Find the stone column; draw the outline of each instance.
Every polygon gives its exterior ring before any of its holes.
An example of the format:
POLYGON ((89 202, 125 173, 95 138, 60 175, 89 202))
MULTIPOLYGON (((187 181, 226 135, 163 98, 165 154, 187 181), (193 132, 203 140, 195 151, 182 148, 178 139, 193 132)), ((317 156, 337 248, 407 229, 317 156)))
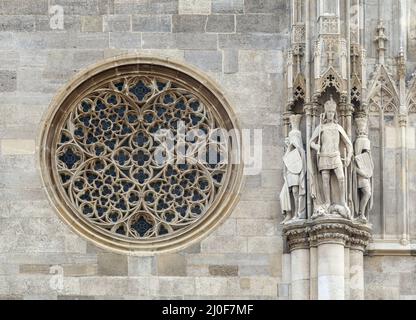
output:
POLYGON ((364 300, 364 270, 363 266, 364 262, 363 255, 363 250, 356 248, 350 248, 350 266, 349 270, 350 278, 350 295, 349 300, 364 300))
POLYGON ((291 275, 291 296, 292 300, 310 300, 310 258, 308 237, 307 228, 298 224, 300 222, 293 222, 285 227, 284 233, 285 233, 291 257, 290 259, 291 263, 291 267, 290 271, 291 275))
POLYGON ((362 261, 363 251, 370 238, 370 227, 365 225, 361 225, 349 220, 334 217, 336 218, 324 218, 318 219, 310 223, 310 238, 317 242, 318 258, 318 300, 344 300, 347 298, 345 292, 350 288, 346 288, 346 283, 345 278, 349 279, 347 284, 355 288, 353 292, 349 291, 348 298, 357 296, 359 292, 363 292, 363 265, 362 261), (352 264, 356 273, 351 280, 350 276, 352 264), (360 252, 361 258, 357 252, 357 247, 362 248, 360 252), (353 250, 347 250, 351 243, 353 250), (349 255, 346 260, 345 254, 349 251, 349 255))
POLYGON ((365 249, 371 237, 371 228, 369 225, 365 225, 353 224, 351 230, 349 242, 350 249, 350 253, 349 257, 350 261, 349 265, 350 283, 349 285, 350 289, 350 300, 364 300, 364 255, 365 249))
POLYGON ((312 243, 311 242, 310 253, 310 300, 317 300, 318 298, 318 269, 317 271, 318 265, 318 259, 317 246, 312 243))
POLYGON ((291 264, 290 268, 291 276, 292 300, 299 300, 316 299, 323 300, 339 300, 352 299, 359 300, 364 298, 363 253, 371 237, 371 227, 360 223, 335 216, 328 216, 313 220, 295 221, 284 226, 284 232, 291 258, 291 264))
POLYGON ((329 242, 325 240, 319 243, 318 248, 318 300, 344 300, 345 298, 344 292, 345 288, 344 275, 344 247, 343 243, 329 242))

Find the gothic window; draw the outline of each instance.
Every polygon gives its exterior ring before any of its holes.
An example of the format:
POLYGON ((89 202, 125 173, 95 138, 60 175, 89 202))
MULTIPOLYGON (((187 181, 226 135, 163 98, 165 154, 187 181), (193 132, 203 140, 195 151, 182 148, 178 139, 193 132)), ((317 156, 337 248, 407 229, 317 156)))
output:
POLYGON ((232 157, 233 151, 225 132, 235 129, 235 119, 229 106, 212 83, 193 70, 157 59, 131 57, 105 63, 86 72, 61 92, 52 104, 42 137, 42 171, 45 185, 49 195, 62 217, 74 227, 78 232, 102 246, 119 251, 163 251, 183 246, 200 237, 217 225, 230 210, 235 201, 241 178, 241 164, 232 157))

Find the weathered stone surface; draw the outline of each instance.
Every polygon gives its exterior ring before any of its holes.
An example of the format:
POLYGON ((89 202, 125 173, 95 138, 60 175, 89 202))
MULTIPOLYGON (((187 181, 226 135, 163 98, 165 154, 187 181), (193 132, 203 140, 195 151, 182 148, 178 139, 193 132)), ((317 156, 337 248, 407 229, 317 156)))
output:
POLYGON ((98 266, 98 274, 106 276, 128 276, 128 256, 110 253, 99 252, 97 262, 98 266))
POLYGON ((233 277, 238 276, 238 270, 239 270, 238 266, 233 266, 225 265, 227 266, 221 265, 210 265, 209 267, 209 271, 210 275, 218 277, 218 276, 223 277, 233 277))
POLYGON ((142 37, 141 33, 129 33, 111 32, 109 38, 110 48, 125 48, 140 49, 142 42, 142 37))
POLYGON ((129 256, 128 259, 128 275, 131 276, 149 276, 155 274, 156 274, 156 264, 155 262, 156 258, 154 257, 141 257, 129 256))
POLYGON ((239 60, 242 66, 241 71, 244 72, 258 72, 261 70, 267 73, 284 73, 284 68, 285 62, 283 56, 283 52, 280 50, 264 50, 266 51, 258 50, 239 50, 239 60))
POLYGON ((19 0, 3 0, 0 4, 0 15, 28 15, 45 14, 48 10, 48 0, 35 0, 31 1, 19 0))
MULTIPOLYGON (((52 16, 46 15, 42 15, 44 16, 35 16, 35 27, 36 31, 43 31, 56 32, 57 30, 62 31, 58 29, 55 29, 56 27, 54 23, 54 20, 50 20, 52 16)), ((80 32, 81 30, 81 24, 82 16, 76 16, 66 15, 65 17, 64 15, 63 26, 63 30, 66 31, 80 32)), ((46 14, 47 12, 43 13, 46 14)))
POLYGON ((172 20, 171 16, 166 15, 148 16, 142 16, 136 15, 132 17, 132 25, 133 31, 146 32, 170 32, 172 28, 172 20))
POLYGON ((178 14, 178 0, 114 0, 114 13, 119 14, 146 14, 150 15, 159 14, 178 14))
POLYGON ((9 139, 7 140, 1 140, 1 153, 4 155, 15 155, 30 154, 34 154, 35 152, 35 141, 33 140, 15 140, 9 139))
POLYGON ((25 274, 49 274, 51 265, 36 265, 28 264, 26 265, 20 265, 19 272, 25 274))
POLYGON ((229 13, 242 14, 244 11, 244 0, 212 0, 212 13, 229 13))
POLYGON ((274 34, 238 34, 223 34, 218 35, 220 48, 234 48, 258 50, 276 50, 284 48, 287 43, 287 37, 282 35, 274 34))
POLYGON ((281 31, 279 22, 279 18, 277 15, 261 14, 253 14, 249 15, 236 15, 236 31, 239 33, 252 33, 256 32, 265 33, 276 33, 281 31))
POLYGON ((211 12, 211 0, 178 0, 179 2, 179 14, 210 14, 211 12))
POLYGON ((107 16, 103 16, 103 28, 105 33, 107 31, 112 32, 122 32, 131 31, 132 24, 131 19, 133 18, 129 15, 105 15, 107 16))
POLYGON ((226 74, 238 73, 239 69, 238 50, 236 49, 226 49, 224 50, 223 51, 223 72, 226 74))
POLYGON ((236 31, 235 24, 235 16, 233 15, 209 15, 207 20, 206 22, 206 26, 205 28, 206 32, 221 33, 232 33, 236 31))
POLYGON ((86 32, 101 32, 103 29, 103 20, 101 16, 85 16, 81 17, 81 31, 86 32))
POLYGON ((15 71, 4 70, 0 70, 0 92, 11 92, 16 90, 16 82, 17 75, 15 71))
MULTIPOLYGON (((244 3, 245 7, 245 11, 248 13, 260 13, 281 12, 287 12, 289 3, 287 1, 281 0, 245 0, 244 3)), ((288 16, 290 15, 285 15, 288 16)))
POLYGON ((20 49, 46 49, 44 48, 53 49, 91 49, 108 48, 108 34, 91 32, 87 33, 57 32, 37 32, 33 33, 16 33, 15 36, 16 47, 20 49))
POLYGON ((254 236, 258 235, 271 236, 277 236, 277 225, 274 220, 249 219, 242 219, 237 221, 237 234, 241 236, 254 236))
POLYGON ((174 34, 168 33, 163 33, 147 34, 142 34, 143 46, 144 49, 185 49, 208 50, 217 50, 217 36, 212 34, 196 33, 178 33, 174 34))
POLYGON ((0 16, 0 31, 14 31, 18 32, 27 31, 34 31, 35 27, 35 21, 34 17, 26 15, 18 16, 19 15, 9 16, 4 15, 6 16, 0 16))
POLYGON ((208 71, 217 72, 221 72, 222 68, 222 56, 221 52, 212 50, 213 51, 190 50, 186 50, 184 58, 189 63, 194 65, 203 70, 208 71))
POLYGON ((200 33, 204 32, 205 30, 205 26, 207 25, 207 21, 208 17, 205 15, 174 15, 172 18, 172 31, 177 33, 181 32, 200 33))
MULTIPOLYGON (((49 6, 60 5, 63 9, 65 14, 70 15, 98 15, 107 14, 111 13, 112 8, 111 7, 111 3, 114 1, 102 0, 87 0, 89 1, 81 0, 49 0, 49 6)), ((47 12, 47 10, 44 11, 47 12)))
POLYGON ((243 237, 227 236, 212 236, 202 242, 201 247, 201 252, 210 253, 242 253, 247 252, 247 238, 243 237))
POLYGON ((90 276, 97 275, 97 265, 86 265, 77 264, 73 265, 64 265, 63 268, 64 276, 72 277, 75 276, 79 277, 80 276, 90 276))
POLYGON ((161 276, 186 276, 186 259, 183 255, 177 254, 165 254, 157 257, 157 274, 161 276))

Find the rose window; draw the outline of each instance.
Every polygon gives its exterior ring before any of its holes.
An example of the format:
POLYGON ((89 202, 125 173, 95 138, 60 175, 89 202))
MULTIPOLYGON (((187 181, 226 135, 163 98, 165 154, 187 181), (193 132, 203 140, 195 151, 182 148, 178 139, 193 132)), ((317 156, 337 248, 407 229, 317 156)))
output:
POLYGON ((43 179, 49 196, 63 218, 80 233, 99 245, 119 251, 150 250, 167 250, 185 245, 199 238, 219 223, 235 202, 241 178, 241 165, 234 154, 237 136, 230 137, 229 132, 235 133, 235 121, 226 102, 213 85, 193 70, 161 60, 129 57, 118 61, 116 65, 107 62, 81 75, 59 94, 52 104, 42 137, 41 154, 43 179))

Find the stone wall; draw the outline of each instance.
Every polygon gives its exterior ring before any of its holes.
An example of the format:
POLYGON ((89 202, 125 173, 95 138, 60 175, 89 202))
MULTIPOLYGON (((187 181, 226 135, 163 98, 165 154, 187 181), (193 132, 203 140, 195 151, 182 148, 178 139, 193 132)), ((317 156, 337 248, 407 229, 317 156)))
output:
POLYGON ((286 0, 56 0, 2 0, 0 6, 0 298, 46 298, 50 299, 87 298, 251 298, 275 299, 288 297, 288 288, 282 284, 282 242, 278 198, 281 182, 282 133, 279 127, 285 98, 282 86, 284 79, 284 54, 289 38, 289 8, 286 0), (169 56, 197 67, 217 81, 234 107, 243 127, 263 129, 263 169, 256 175, 247 177, 239 205, 229 219, 211 235, 200 243, 181 252, 166 255, 142 257, 123 256, 101 251, 73 233, 58 217, 51 207, 42 188, 37 163, 37 138, 42 122, 42 117, 55 93, 77 72, 101 59, 132 52, 169 56), (55 4, 64 9, 64 30, 51 29, 50 22, 57 10, 55 4))
POLYGON ((365 299, 376 300, 416 300, 416 258, 413 256, 369 256, 364 258, 365 282, 365 299))
MULTIPOLYGON (((290 9, 288 0, 1 0, 0 5, 0 298, 44 298, 53 299, 86 298, 131 298, 146 299, 167 298, 288 299, 290 274, 283 272, 282 265, 291 265, 284 251, 280 224, 281 220, 278 196, 282 186, 282 171, 283 137, 281 116, 286 104, 285 84, 285 52, 289 47, 290 9), (42 118, 57 90, 71 79, 77 72, 101 59, 134 52, 168 56, 195 66, 214 79, 226 94, 239 118, 242 128, 263 129, 262 170, 255 175, 247 176, 239 204, 233 213, 221 227, 198 244, 177 253, 144 257, 122 256, 100 250, 76 235, 58 218, 42 189, 37 159, 38 149, 37 137, 42 125, 42 118), (56 16, 63 9, 64 16, 63 29, 54 29, 56 16)), ((364 259, 366 299, 416 299, 415 257, 368 256, 364 259)), ((388 140, 392 147, 386 161, 391 165, 385 173, 389 187, 381 200, 379 193, 375 195, 377 204, 371 218, 377 235, 383 234, 379 205, 383 200, 387 209, 384 223, 387 238, 399 243, 403 227, 397 189, 401 182, 396 172, 400 169, 400 140, 398 130, 389 130, 388 140)), ((397 25, 399 11, 398 0, 385 0, 381 12, 388 36, 386 57, 391 73, 395 74, 396 57, 400 48, 400 30, 397 25)), ((379 18, 378 2, 367 0, 365 4, 364 35, 368 59, 367 73, 370 81, 377 60, 377 49, 373 42, 379 18)), ((416 188, 415 136, 416 118, 414 114, 409 117, 408 132, 409 208, 414 207, 416 188)), ((416 24, 410 19, 407 38, 407 80, 411 79, 416 63, 416 24)), ((409 233, 413 239, 416 234, 415 214, 409 209, 409 233)), ((373 140, 375 153, 379 152, 377 142, 373 140)), ((414 4, 409 6, 409 12, 416 12, 414 4)))

